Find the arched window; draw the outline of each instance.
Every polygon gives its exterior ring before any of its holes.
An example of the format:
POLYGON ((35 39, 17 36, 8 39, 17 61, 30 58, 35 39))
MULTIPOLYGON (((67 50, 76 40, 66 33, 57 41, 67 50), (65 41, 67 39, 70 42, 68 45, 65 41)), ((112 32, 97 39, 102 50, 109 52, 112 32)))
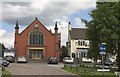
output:
POLYGON ((42 32, 37 30, 33 30, 35 31, 31 31, 29 34, 29 44, 32 45, 44 45, 44 36, 42 32))

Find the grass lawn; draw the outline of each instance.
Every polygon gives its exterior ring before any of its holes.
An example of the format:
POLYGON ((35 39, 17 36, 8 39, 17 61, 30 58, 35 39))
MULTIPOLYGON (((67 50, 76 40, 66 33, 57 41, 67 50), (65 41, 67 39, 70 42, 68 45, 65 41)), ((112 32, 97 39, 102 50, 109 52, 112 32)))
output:
MULTIPOLYGON (((102 72, 98 72, 97 69, 102 69, 100 68, 95 68, 91 67, 79 66, 78 68, 69 66, 68 66, 61 68, 67 71, 81 76, 82 77, 103 77, 102 75, 102 72)), ((114 70, 116 69, 109 69, 112 71, 108 72, 104 72, 104 76, 105 75, 104 77, 111 77, 116 77, 114 73, 114 70)))
POLYGON ((8 71, 4 70, 2 73, 3 76, 6 76, 7 74, 7 76, 12 74, 8 71))

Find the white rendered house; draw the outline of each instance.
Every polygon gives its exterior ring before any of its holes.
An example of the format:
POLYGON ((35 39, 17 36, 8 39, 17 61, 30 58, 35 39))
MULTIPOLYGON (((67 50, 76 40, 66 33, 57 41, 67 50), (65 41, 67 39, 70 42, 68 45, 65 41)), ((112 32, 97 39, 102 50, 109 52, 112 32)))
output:
POLYGON ((86 29, 80 28, 71 28, 71 25, 69 21, 68 28, 68 40, 67 44, 69 53, 68 53, 71 57, 72 53, 75 53, 75 56, 83 61, 88 62, 92 62, 92 60, 87 58, 87 56, 89 45, 89 41, 86 36, 86 29))

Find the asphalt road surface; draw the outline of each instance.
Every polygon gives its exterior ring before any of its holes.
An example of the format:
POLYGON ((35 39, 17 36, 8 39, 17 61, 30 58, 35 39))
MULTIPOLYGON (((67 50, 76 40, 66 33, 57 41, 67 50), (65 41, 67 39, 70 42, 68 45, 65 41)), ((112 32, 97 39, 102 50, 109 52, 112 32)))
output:
POLYGON ((53 64, 41 63, 11 63, 7 68, 6 66, 6 71, 7 69, 10 73, 11 72, 12 75, 75 75, 73 74, 68 72, 61 69, 62 66, 63 68, 63 64, 61 63, 60 63, 57 65, 53 64))

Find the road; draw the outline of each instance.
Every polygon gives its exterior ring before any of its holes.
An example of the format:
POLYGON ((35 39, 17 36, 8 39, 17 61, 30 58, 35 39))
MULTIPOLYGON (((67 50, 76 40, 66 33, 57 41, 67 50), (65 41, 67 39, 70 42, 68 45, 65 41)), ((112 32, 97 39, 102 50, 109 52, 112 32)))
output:
POLYGON ((61 69, 62 66, 63 68, 63 64, 61 63, 60 63, 57 65, 52 65, 54 64, 50 65, 52 64, 42 63, 25 63, 27 64, 23 63, 12 63, 5 69, 8 70, 10 72, 11 72, 12 75, 75 75, 73 74, 68 72, 61 69))

